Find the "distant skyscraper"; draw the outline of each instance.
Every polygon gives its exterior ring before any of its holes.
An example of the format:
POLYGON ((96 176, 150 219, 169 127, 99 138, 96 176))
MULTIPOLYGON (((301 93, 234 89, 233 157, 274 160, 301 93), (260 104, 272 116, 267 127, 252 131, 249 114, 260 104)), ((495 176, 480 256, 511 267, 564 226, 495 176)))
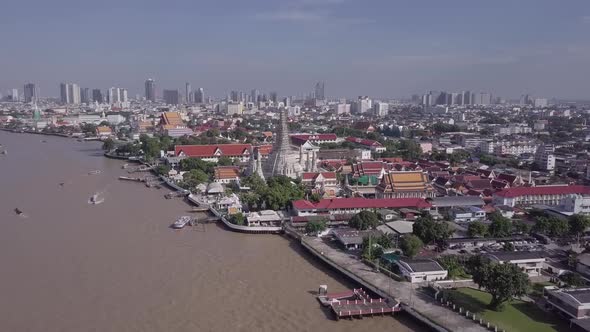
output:
POLYGON ((60 97, 62 103, 65 104, 80 104, 81 99, 80 96, 80 89, 78 85, 77 84, 67 83, 61 83, 60 86, 60 97))
POLYGON ((238 91, 231 91, 229 97, 230 101, 237 102, 241 101, 239 100, 240 96, 238 91))
POLYGON ((150 78, 151 79, 146 80, 145 85, 145 96, 146 100, 154 102, 156 101, 156 84, 154 80, 150 78))
POLYGON ((191 104, 194 102, 193 97, 192 89, 191 84, 187 82, 186 84, 185 82, 185 100, 187 104, 191 104))
POLYGON ((90 92, 89 88, 82 88, 81 91, 80 95, 81 97, 81 102, 84 103, 88 104, 90 101, 90 92))
POLYGON ((473 101, 471 97, 471 92, 469 91, 463 91, 462 94, 462 105, 470 105, 474 102, 473 101))
POLYGON ((69 93, 68 84, 66 83, 61 83, 60 86, 60 99, 62 104, 68 104, 70 100, 69 93))
POLYGON ((37 92, 35 84, 31 83, 28 83, 24 85, 24 99, 25 103, 27 103, 36 102, 37 98, 37 92))
POLYGON ((102 103, 104 102, 104 98, 101 90, 99 89, 93 89, 92 92, 92 101, 95 102, 102 103))
POLYGON ((18 89, 12 89, 11 92, 11 101, 18 102, 19 100, 19 98, 18 89))
POLYGON ((317 82, 315 86, 315 99, 322 100, 326 99, 325 98, 325 94, 324 89, 325 87, 324 82, 317 82))
POLYGON ((200 104, 206 103, 205 102, 204 88, 200 88, 195 91, 195 95, 194 102, 200 104))
POLYGON ((251 92, 250 99, 251 97, 251 102, 256 103, 259 101, 259 94, 260 96, 259 90, 255 89, 254 88, 251 92))
POLYGON ((179 103, 179 94, 178 90, 163 90, 163 97, 166 104, 173 105, 178 105, 179 103))
POLYGON ((526 106, 527 105, 531 105, 533 103, 532 98, 527 94, 525 94, 521 96, 520 101, 520 105, 526 106))
POLYGON ((271 92, 270 95, 270 99, 272 102, 276 104, 278 101, 278 96, 277 92, 271 92))

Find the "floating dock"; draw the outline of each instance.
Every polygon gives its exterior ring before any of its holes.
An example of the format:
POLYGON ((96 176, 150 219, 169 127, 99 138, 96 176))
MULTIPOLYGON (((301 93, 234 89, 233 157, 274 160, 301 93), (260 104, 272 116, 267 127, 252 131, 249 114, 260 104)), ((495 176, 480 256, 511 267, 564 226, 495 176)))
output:
POLYGON ((319 295, 318 299, 322 305, 330 307, 337 319, 344 318, 348 318, 379 315, 392 314, 401 310, 400 303, 394 300, 388 300, 381 298, 372 298, 361 288, 350 291, 338 293, 328 293, 324 295, 319 295))

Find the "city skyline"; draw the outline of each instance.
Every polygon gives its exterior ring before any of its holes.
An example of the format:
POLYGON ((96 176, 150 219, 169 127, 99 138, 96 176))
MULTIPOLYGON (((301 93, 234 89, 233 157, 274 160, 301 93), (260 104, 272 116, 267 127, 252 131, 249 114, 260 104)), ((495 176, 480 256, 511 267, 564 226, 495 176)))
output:
POLYGON ((4 69, 0 82, 0 91, 7 91, 33 81, 41 92, 40 97, 59 96, 59 82, 69 81, 91 88, 126 87, 131 95, 143 95, 145 78, 153 77, 161 87, 183 91, 185 82, 204 87, 211 96, 222 96, 229 91, 278 91, 280 95, 306 95, 317 81, 327 81, 330 87, 327 97, 368 95, 378 97, 402 97, 435 89, 450 91, 491 91, 494 95, 517 98, 522 94, 582 100, 590 95, 590 43, 587 36, 590 31, 590 2, 578 0, 569 1, 567 5, 553 1, 496 2, 492 5, 460 0, 448 4, 435 1, 409 2, 402 1, 308 0, 273 1, 258 0, 245 3, 232 1, 194 3, 182 0, 172 5, 156 3, 146 7, 139 1, 107 2, 89 12, 78 2, 61 0, 54 2, 6 3, 0 17, 7 42, 0 64, 4 69), (187 43, 198 30, 204 32, 202 42, 187 43), (109 17, 109 26, 95 25, 105 17, 109 17), (42 24, 48 16, 53 20, 51 25, 42 24), (57 38, 67 32, 68 38, 57 38), (220 21, 233 23, 219 25, 220 21))

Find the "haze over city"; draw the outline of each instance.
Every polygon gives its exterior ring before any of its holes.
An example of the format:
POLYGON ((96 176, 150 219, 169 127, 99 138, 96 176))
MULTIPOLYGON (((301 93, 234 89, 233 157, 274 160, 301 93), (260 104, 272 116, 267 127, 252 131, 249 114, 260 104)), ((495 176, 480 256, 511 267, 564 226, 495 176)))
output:
POLYGON ((52 1, 5 2, 0 13, 0 27, 3 43, 1 61, 0 91, 22 86, 27 82, 36 82, 41 97, 59 97, 59 82, 78 82, 83 86, 103 89, 113 86, 126 87, 131 95, 142 94, 145 79, 152 77, 157 80, 159 88, 182 89, 185 81, 204 88, 213 96, 225 96, 229 90, 251 90, 277 91, 282 95, 305 95, 317 80, 329 82, 326 95, 331 97, 367 95, 379 97, 401 97, 433 90, 459 91, 466 89, 485 91, 508 98, 517 98, 522 94, 571 99, 580 99, 590 95, 590 2, 578 0, 564 2, 540 0, 483 2, 477 1, 306 0, 273 1, 267 0, 241 1, 104 1, 90 5, 82 1, 52 1))

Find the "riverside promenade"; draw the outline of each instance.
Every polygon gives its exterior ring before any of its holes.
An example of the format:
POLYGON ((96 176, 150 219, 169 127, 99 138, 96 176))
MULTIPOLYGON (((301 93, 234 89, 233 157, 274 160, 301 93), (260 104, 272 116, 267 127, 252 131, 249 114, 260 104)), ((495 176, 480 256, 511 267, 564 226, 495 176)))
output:
POLYGON ((410 282, 399 282, 381 273, 376 272, 357 258, 343 251, 333 248, 324 242, 321 238, 303 236, 300 243, 317 257, 381 297, 388 298, 393 298, 401 302, 404 310, 411 315, 437 331, 468 332, 480 332, 489 331, 484 327, 437 304, 431 297, 416 290, 410 282))

